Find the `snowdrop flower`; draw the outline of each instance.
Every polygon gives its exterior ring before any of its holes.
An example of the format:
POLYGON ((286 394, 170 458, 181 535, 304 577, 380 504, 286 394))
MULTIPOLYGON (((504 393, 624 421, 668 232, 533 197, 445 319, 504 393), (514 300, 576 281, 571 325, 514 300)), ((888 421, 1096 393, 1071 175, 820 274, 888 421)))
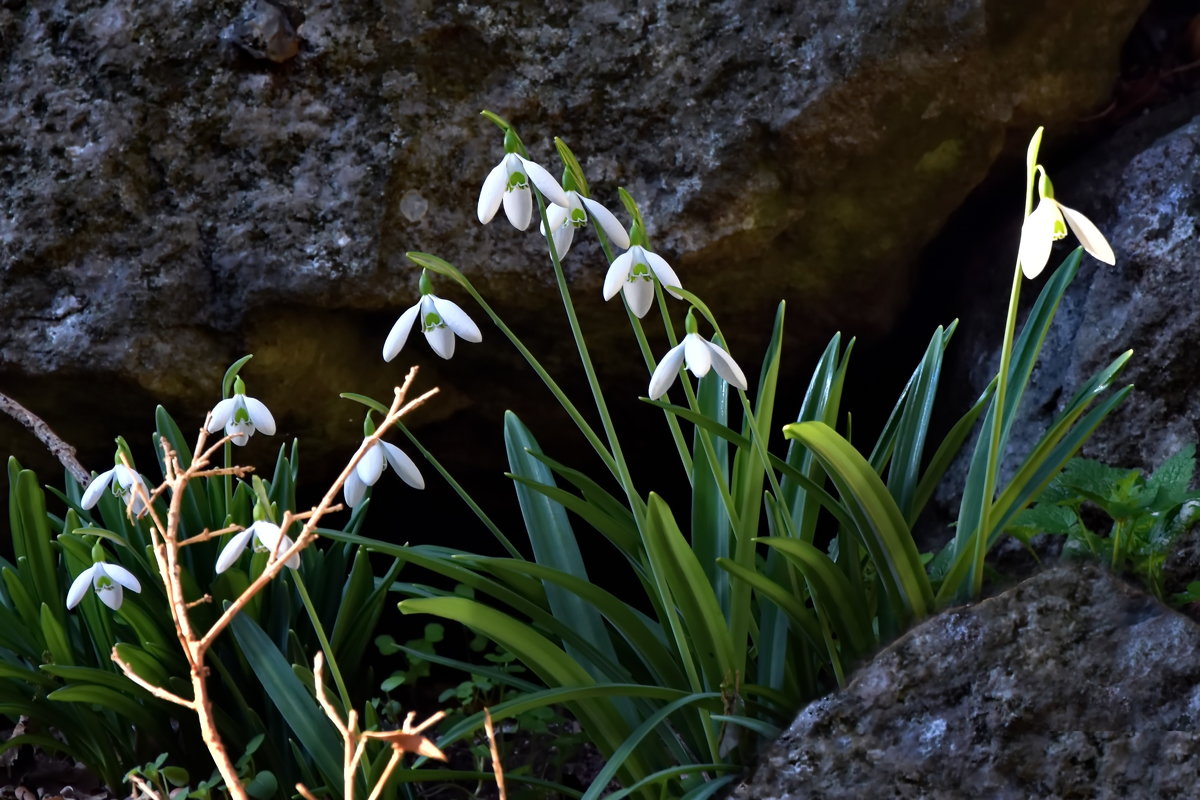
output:
MULTIPOLYGON (((289 536, 283 535, 279 526, 264 520, 258 520, 247 528, 233 536, 219 554, 216 564, 216 570, 218 574, 227 570, 238 558, 253 538, 255 542, 255 550, 268 552, 276 555, 281 554, 293 545, 293 541, 289 536)), ((286 562, 286 566, 296 570, 300 564, 300 555, 296 552, 286 562)))
POLYGON ((1039 183, 1040 200, 1035 210, 1028 216, 1023 224, 1019 249, 1019 260, 1026 279, 1032 279, 1042 272, 1049 258, 1053 241, 1065 237, 1068 226, 1088 253, 1102 262, 1115 265, 1115 255, 1101 232, 1086 216, 1057 202, 1043 168, 1039 165, 1037 169, 1041 172, 1039 183))
POLYGON ((385 464, 390 465, 405 483, 416 489, 423 489, 425 485, 423 477, 413 460, 397 447, 386 442, 376 440, 364 454, 345 482, 343 489, 347 504, 355 508, 361 503, 367 487, 374 485, 383 472, 385 464))
POLYGON ((427 274, 423 272, 420 283, 422 295, 418 303, 406 310, 393 326, 383 346, 383 357, 388 363, 401 351, 419 315, 421 330, 434 352, 444 359, 452 358, 455 348, 455 335, 467 341, 477 343, 483 339, 480 330, 465 312, 455 303, 431 294, 432 287, 427 274))
MULTIPOLYGON (((630 246, 629 234, 616 218, 606 207, 590 198, 584 197, 574 190, 570 190, 566 192, 568 206, 551 205, 547 210, 547 221, 552 232, 555 249, 560 259, 565 257, 572 243, 575 230, 586 225, 590 217, 596 221, 614 246, 624 249, 630 246)), ((545 236, 545 226, 540 230, 545 236)))
MULTIPOLYGON (((212 434, 224 427, 225 434, 232 437, 232 443, 243 447, 257 430, 267 435, 273 435, 276 431, 276 424, 271 413, 265 405, 257 399, 238 392, 231 397, 220 401, 213 407, 207 430, 212 434)), ((239 377, 236 388, 244 389, 239 377)))
POLYGON ((91 509, 97 504, 105 489, 110 486, 114 495, 120 497, 130 512, 135 516, 141 516, 147 512, 146 500, 150 493, 144 480, 138 473, 119 463, 111 469, 96 476, 88 486, 81 499, 80 506, 85 509, 91 509), (142 491, 136 491, 134 487, 140 485, 142 491))
POLYGON ((78 575, 69 587, 66 603, 67 609, 73 609, 83 598, 89 587, 94 588, 98 598, 111 609, 116 610, 121 607, 125 587, 135 592, 141 592, 141 585, 135 576, 122 566, 99 561, 78 575))
POLYGON ((744 391, 748 388, 744 373, 725 350, 700 336, 697 332, 691 332, 665 355, 653 372, 648 391, 649 399, 657 399, 665 393, 674 381, 680 367, 685 365, 698 380, 709 372, 710 368, 715 369, 718 375, 731 385, 744 391))
POLYGON ((654 294, 654 276, 675 298, 682 298, 669 287, 680 287, 680 282, 674 271, 662 257, 635 244, 613 261, 606 275, 603 287, 603 296, 606 301, 612 299, 622 288, 630 308, 638 318, 644 317, 653 302, 654 294))
POLYGON ((532 217, 533 201, 529 186, 530 180, 549 202, 566 208, 569 202, 566 194, 556 179, 543 167, 510 151, 487 176, 481 189, 477 209, 477 215, 480 222, 486 224, 491 221, 502 203, 509 221, 519 230, 527 230, 532 217))

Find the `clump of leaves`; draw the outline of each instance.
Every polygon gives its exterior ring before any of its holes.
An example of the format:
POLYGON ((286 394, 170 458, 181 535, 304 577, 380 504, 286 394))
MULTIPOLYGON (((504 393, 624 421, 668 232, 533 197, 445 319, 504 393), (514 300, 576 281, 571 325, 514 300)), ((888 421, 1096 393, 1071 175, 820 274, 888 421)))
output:
MULTIPOLYGON (((1103 560, 1115 571, 1129 571, 1139 576, 1158 599, 1163 599, 1163 565, 1173 541, 1200 518, 1200 493, 1191 489, 1196 469, 1195 446, 1189 444, 1173 455, 1148 477, 1141 470, 1113 467, 1092 459, 1074 458, 1049 485, 1037 503, 1017 516, 1006 531, 1028 546, 1033 536, 1043 533, 1066 536, 1063 557, 1088 557, 1103 560)), ((1170 598, 1179 604, 1200 600, 1200 583, 1196 583, 1184 594, 1170 598)))

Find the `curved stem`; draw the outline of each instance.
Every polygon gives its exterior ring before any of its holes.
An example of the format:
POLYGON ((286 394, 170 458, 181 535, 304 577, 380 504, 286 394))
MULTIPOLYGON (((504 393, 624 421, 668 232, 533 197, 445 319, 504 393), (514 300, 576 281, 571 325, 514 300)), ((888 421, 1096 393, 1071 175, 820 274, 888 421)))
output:
POLYGON ((610 414, 578 320, 560 259, 548 221, 544 201, 538 195, 538 208, 550 256, 563 305, 582 364, 609 446, 617 476, 635 514, 639 516, 644 512, 644 503, 638 494, 623 454, 618 435, 610 414))
POLYGON ((330 643, 306 587, 304 580, 298 571, 292 570, 292 575, 296 587, 300 595, 324 654, 344 707, 348 710, 353 708, 351 701, 330 643))

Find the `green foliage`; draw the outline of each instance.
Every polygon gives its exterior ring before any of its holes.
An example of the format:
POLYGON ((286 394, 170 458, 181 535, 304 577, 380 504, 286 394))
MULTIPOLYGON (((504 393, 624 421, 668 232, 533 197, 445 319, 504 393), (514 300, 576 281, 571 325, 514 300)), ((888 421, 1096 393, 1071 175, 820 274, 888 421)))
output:
MULTIPOLYGON (((1112 467, 1091 459, 1074 458, 1043 492, 1039 501, 1016 517, 1006 531, 1027 545, 1033 536, 1042 533, 1066 536, 1062 555, 1100 559, 1116 571, 1128 570, 1139 576, 1159 599, 1164 599, 1163 564, 1174 540, 1200 518, 1199 493, 1191 489, 1196 469, 1195 445, 1186 445, 1147 477, 1139 470, 1112 467), (1088 523, 1101 515, 1107 519, 1108 531, 1096 531, 1088 523)), ((1189 591, 1171 599, 1178 604, 1196 601, 1190 586, 1189 591)))
MULTIPOLYGON (((452 280, 474 297, 577 425, 607 474, 598 480, 544 452, 528 427, 510 412, 504 422, 509 464, 533 558, 527 557, 460 491, 510 555, 490 558, 437 545, 402 547, 354 536, 343 537, 472 589, 471 597, 425 585, 401 584, 401 611, 456 621, 518 658, 545 689, 500 680, 514 692, 491 710, 498 720, 533 708, 562 705, 581 725, 609 761, 585 797, 596 797, 614 777, 628 794, 644 798, 709 796, 754 755, 759 739, 777 734, 800 705, 842 683, 855 664, 934 609, 977 592, 984 557, 1008 522, 1032 503, 1129 389, 1109 389, 1130 355, 1125 353, 1082 387, 1003 486, 997 478, 1029 379, 1057 308, 1080 265, 1078 250, 1047 280, 1021 329, 1016 327, 1017 270, 1001 369, 988 389, 937 442, 930 427, 945 352, 956 326, 938 328, 870 451, 854 446, 843 429, 842 396, 852 345, 835 336, 816 367, 796 421, 783 428, 790 446, 783 457, 772 452, 785 308, 780 304, 754 392, 736 392, 712 371, 693 385, 685 372, 678 379, 684 402, 649 401, 662 410, 691 491, 683 500, 637 486, 578 324, 558 254, 551 243, 550 258, 600 424, 596 428, 458 269, 428 254, 409 254, 418 263, 452 280), (981 418, 954 540, 933 558, 918 553, 910 530, 981 418), (578 542, 600 535, 612 551, 599 586, 578 542)), ((672 287, 714 330, 711 347, 726 349, 715 315, 694 293, 672 287)), ((679 343, 667 294, 655 283, 666 339, 673 348, 679 343)), ((452 725, 438 744, 478 735, 479 714, 452 725)), ((630 195, 622 193, 639 245, 650 247, 644 221, 630 195)), ((631 328, 649 369, 655 364, 641 320, 630 313, 631 328)), ((412 646, 409 656, 437 660, 412 646)))
MULTIPOLYGON (((64 753, 87 765, 111 787, 120 786, 130 764, 145 764, 139 774, 149 781, 209 772, 211 768, 192 713, 151 695, 128 680, 109 657, 114 648, 144 678, 188 698, 187 668, 165 604, 146 519, 130 519, 121 499, 107 491, 91 511, 80 507, 81 488, 68 477, 64 491, 50 489, 64 512, 52 513, 36 476, 10 458, 8 494, 15 563, 0 562, 0 713, 28 717, 30 734, 0 743, 0 752, 26 744, 64 753), (106 561, 124 566, 138 578, 143 592, 126 591, 119 611, 110 611, 90 592, 73 612, 65 609, 66 588, 74 577, 93 564, 95 542, 101 542, 106 561)), ((246 779, 255 791, 273 794, 276 781, 288 786, 303 778, 312 786, 341 785, 341 748, 318 708, 318 723, 293 709, 315 710, 308 656, 321 645, 301 595, 305 586, 316 587, 310 601, 319 624, 332 632, 330 658, 350 667, 344 678, 359 695, 370 691, 376 680, 364 656, 398 566, 377 577, 367 554, 351 544, 305 550, 300 569, 271 584, 235 621, 234 636, 220 636, 209 656, 213 676, 209 682, 221 734, 232 753, 242 753, 246 779), (327 727, 320 737, 312 735, 313 724, 327 727)), ((214 539, 185 547, 181 554, 182 581, 190 597, 212 596, 191 611, 193 622, 203 631, 266 563, 262 553, 218 576, 213 567, 222 542, 214 539)), ((181 507, 181 539, 234 524, 250 525, 254 503, 249 485, 238 481, 227 497, 221 477, 190 482, 181 507)), ((281 449, 270 481, 263 481, 263 490, 278 510, 295 509, 297 446, 281 449)), ((192 458, 190 448, 172 418, 160 407, 154 441, 164 437, 186 466, 192 458)), ((216 784, 202 783, 190 790, 201 796, 216 784)), ((157 500, 156 509, 165 516, 165 500, 157 500)))

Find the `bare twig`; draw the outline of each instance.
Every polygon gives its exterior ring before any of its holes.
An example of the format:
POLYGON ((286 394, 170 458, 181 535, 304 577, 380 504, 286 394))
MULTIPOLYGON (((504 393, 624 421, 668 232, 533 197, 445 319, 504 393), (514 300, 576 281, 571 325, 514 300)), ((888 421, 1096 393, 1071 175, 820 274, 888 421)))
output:
POLYGON ((90 480, 90 472, 78 461, 75 448, 68 444, 51 429, 43 420, 6 394, 0 393, 0 410, 20 423, 39 439, 80 484, 85 486, 90 480))
MULTIPOLYGON (((285 512, 279 528, 284 532, 296 521, 304 524, 293 544, 279 552, 285 537, 281 534, 263 572, 229 605, 213 625, 201 634, 193 628, 188 612, 192 607, 212 600, 208 595, 189 601, 183 587, 178 552, 184 546, 240 529, 236 527, 203 532, 183 541, 179 540, 183 498, 188 483, 194 479, 230 475, 243 477, 253 470, 241 467, 209 468, 209 464, 229 436, 208 444, 208 419, 198 435, 192 461, 185 469, 165 438, 160 440, 166 478, 152 493, 138 481, 131 488, 130 509, 135 499, 144 504, 149 521, 152 549, 166 593, 176 634, 189 665, 193 696, 190 700, 144 680, 113 650, 112 657, 128 678, 157 697, 189 709, 197 715, 203 739, 230 795, 237 800, 247 800, 245 789, 219 735, 207 687, 209 669, 205 663, 208 649, 246 604, 281 571, 289 560, 317 538, 316 531, 322 516, 342 508, 334 500, 362 457, 398 420, 438 392, 435 388, 406 403, 407 394, 418 372, 415 367, 409 370, 402 386, 396 387, 393 403, 376 431, 366 439, 317 506, 303 513, 285 512), (152 503, 165 494, 169 496, 165 520, 152 503)), ((405 751, 443 759, 443 753, 419 732, 443 717, 439 713, 414 728, 411 713, 400 731, 358 732, 358 714, 350 708, 344 723, 325 695, 322 676, 323 654, 318 653, 314 662, 318 700, 344 739, 344 800, 352 800, 355 773, 369 739, 386 740, 393 748, 392 756, 370 798, 376 799, 405 751)), ((298 785, 297 790, 308 800, 317 800, 305 787, 298 785)), ((130 466, 122 453, 124 466, 130 466)))
POLYGON ((488 739, 493 768, 498 791, 499 800, 507 800, 503 769, 499 753, 494 729, 489 709, 485 707, 484 712, 485 731, 488 739))
MULTIPOLYGON (((405 752, 412 752, 445 761, 447 757, 428 739, 421 735, 422 731, 444 718, 444 712, 438 712, 414 727, 415 713, 411 712, 407 715, 401 729, 389 731, 357 731, 358 714, 354 709, 349 709, 345 723, 328 698, 324 685, 324 654, 317 651, 313 661, 314 687, 318 702, 343 738, 344 749, 343 770, 343 800, 353 800, 355 785, 355 774, 369 740, 386 741, 392 745, 392 753, 390 759, 374 785, 368 800, 377 800, 405 752)), ((306 798, 316 800, 302 784, 297 784, 297 790, 306 798)))
POLYGON ((136 775, 129 775, 130 782, 150 800, 164 800, 161 794, 155 790, 143 779, 136 775))

